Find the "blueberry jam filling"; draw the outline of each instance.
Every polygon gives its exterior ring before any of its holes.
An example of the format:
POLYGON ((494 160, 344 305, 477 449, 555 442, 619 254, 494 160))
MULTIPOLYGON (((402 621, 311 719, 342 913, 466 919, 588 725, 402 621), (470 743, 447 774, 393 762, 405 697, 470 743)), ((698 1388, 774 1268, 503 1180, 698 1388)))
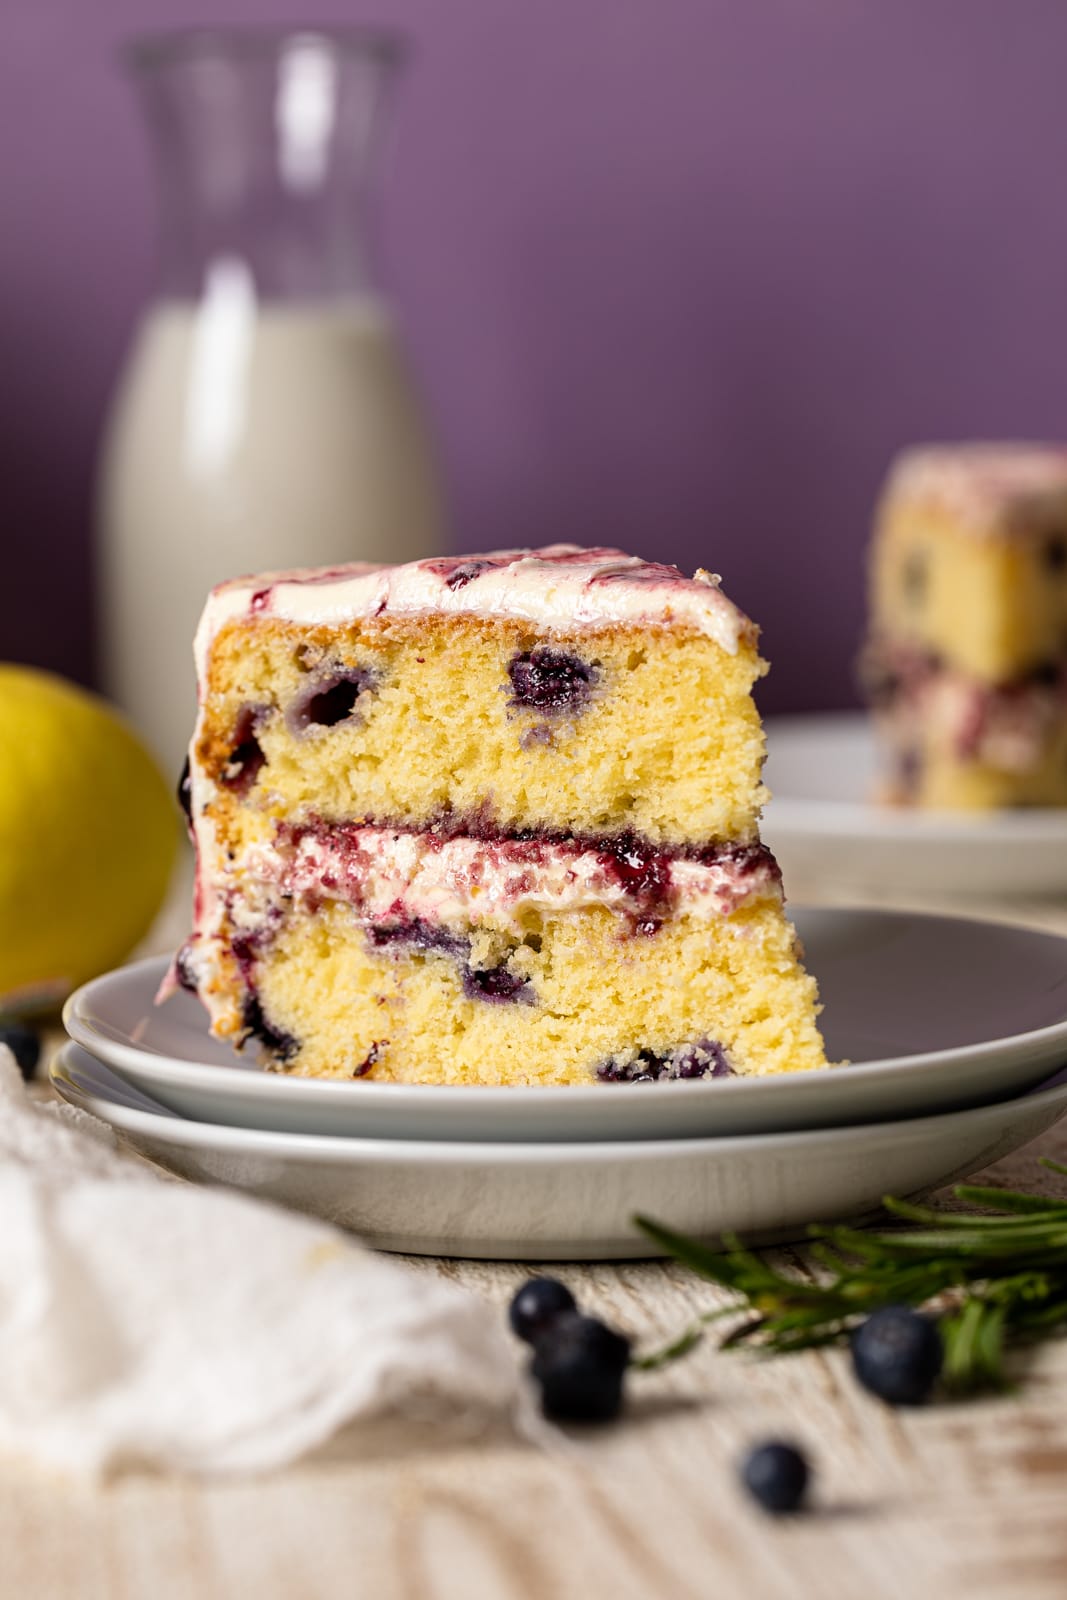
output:
POLYGON ((656 933, 671 909, 671 857, 669 853, 639 840, 634 835, 622 835, 604 845, 598 852, 603 863, 608 866, 637 908, 633 919, 635 932, 645 935, 656 933))
POLYGON ((301 1047, 299 1041, 293 1036, 272 1024, 266 1016, 258 995, 251 993, 245 998, 242 1020, 245 1036, 254 1038, 282 1062, 287 1062, 295 1056, 301 1047))
POLYGON ((515 655, 509 664, 508 673, 513 691, 512 705, 556 712, 577 712, 585 708, 598 675, 595 666, 570 653, 546 646, 537 646, 533 650, 515 655))
POLYGON ((257 736, 258 727, 266 708, 259 706, 246 706, 240 713, 234 728, 231 750, 219 779, 222 786, 239 795, 245 794, 254 784, 266 760, 257 736))
POLYGON ((354 668, 317 680, 290 708, 287 719, 292 730, 299 734, 314 726, 331 727, 349 719, 355 710, 360 695, 373 686, 374 674, 365 669, 354 668))
MULTIPOLYGON (((431 848, 441 848, 458 837, 501 846, 502 863, 520 872, 525 865, 535 870, 561 853, 594 854, 604 875, 616 882, 626 896, 619 909, 636 936, 654 936, 674 912, 677 898, 672 875, 673 862, 686 860, 724 869, 724 894, 728 900, 744 898, 753 888, 780 883, 780 872, 770 851, 762 843, 664 847, 630 832, 613 836, 572 834, 538 829, 504 830, 487 813, 440 813, 417 831, 391 818, 387 825, 398 833, 418 831, 431 848)), ((465 959, 467 942, 437 925, 411 920, 378 924, 369 935, 379 944, 398 942, 426 949, 443 949, 465 959)), ((280 828, 286 846, 297 850, 306 837, 324 837, 343 860, 350 858, 359 865, 361 824, 330 824, 314 821, 280 828)), ((367 826, 384 826, 367 818, 367 826)), ((331 890, 336 881, 322 879, 331 890)))
POLYGON ((735 1075, 724 1050, 718 1042, 706 1038, 698 1041, 677 1046, 667 1051, 643 1050, 628 1060, 610 1058, 598 1066, 595 1074, 598 1081, 609 1083, 653 1082, 664 1079, 726 1078, 735 1075))
POLYGON ((469 998, 496 1003, 536 1004, 536 996, 533 988, 526 980, 510 971, 506 964, 491 968, 474 968, 470 962, 471 944, 468 938, 416 919, 391 924, 378 924, 369 929, 371 941, 379 948, 398 944, 409 949, 441 952, 457 962, 460 968, 464 994, 469 998))

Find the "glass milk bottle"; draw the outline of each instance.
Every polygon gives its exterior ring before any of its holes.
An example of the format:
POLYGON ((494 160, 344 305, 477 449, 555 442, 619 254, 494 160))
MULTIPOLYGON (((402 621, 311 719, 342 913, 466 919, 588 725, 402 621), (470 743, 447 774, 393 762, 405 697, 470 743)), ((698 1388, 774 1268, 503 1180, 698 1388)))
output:
POLYGON ((396 562, 438 553, 442 547, 441 501, 426 431, 387 306, 371 285, 364 227, 375 125, 400 57, 396 41, 375 32, 334 30, 179 34, 141 42, 131 59, 156 158, 163 229, 159 294, 143 318, 116 396, 104 445, 98 508, 99 629, 104 686, 169 766, 179 766, 196 714, 191 641, 208 588, 226 577, 256 571, 358 560, 396 562))

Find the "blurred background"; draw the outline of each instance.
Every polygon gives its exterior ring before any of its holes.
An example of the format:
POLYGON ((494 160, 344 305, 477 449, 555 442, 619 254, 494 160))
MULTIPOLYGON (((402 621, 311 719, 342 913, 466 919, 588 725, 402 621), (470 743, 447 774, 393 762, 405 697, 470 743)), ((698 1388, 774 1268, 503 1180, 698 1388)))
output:
MULTIPOLYGON (((1067 434, 1062 315, 1067 274, 1067 210, 1062 193, 1067 8, 1053 0, 522 0, 378 0, 374 8, 334 3, 315 22, 375 21, 404 30, 414 49, 389 111, 376 208, 381 278, 394 304, 438 451, 453 549, 558 541, 619 544, 647 556, 720 570, 728 591, 759 619, 774 670, 760 697, 768 711, 848 705, 863 602, 863 555, 872 501, 890 454, 913 439, 1067 434)), ((6 562, 2 655, 90 680, 94 671, 91 536, 94 478, 105 409, 155 277, 154 177, 139 112, 114 58, 129 32, 183 24, 294 21, 294 0, 212 0, 209 14, 188 0, 7 0, 0 23, 0 486, 6 562)))

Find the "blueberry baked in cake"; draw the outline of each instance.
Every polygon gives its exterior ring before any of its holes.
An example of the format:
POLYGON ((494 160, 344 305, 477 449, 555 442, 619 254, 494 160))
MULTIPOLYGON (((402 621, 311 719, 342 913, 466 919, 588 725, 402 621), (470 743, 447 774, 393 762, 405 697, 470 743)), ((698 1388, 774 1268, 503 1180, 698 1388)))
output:
POLYGON ((194 932, 176 960, 173 979, 198 993, 220 1038, 257 1041, 269 1066, 301 1075, 446 1084, 567 1084, 778 1073, 825 1066, 814 981, 801 968, 775 862, 758 835, 764 738, 750 691, 762 671, 754 628, 706 572, 694 577, 611 550, 562 546, 465 558, 269 575, 225 584, 211 594, 196 639, 200 714, 191 747, 187 795, 198 860, 194 932))
POLYGON ((1015 444, 962 444, 909 450, 894 464, 881 499, 872 547, 870 632, 862 671, 887 763, 887 799, 906 805, 971 809, 1067 805, 1067 448, 1015 444))

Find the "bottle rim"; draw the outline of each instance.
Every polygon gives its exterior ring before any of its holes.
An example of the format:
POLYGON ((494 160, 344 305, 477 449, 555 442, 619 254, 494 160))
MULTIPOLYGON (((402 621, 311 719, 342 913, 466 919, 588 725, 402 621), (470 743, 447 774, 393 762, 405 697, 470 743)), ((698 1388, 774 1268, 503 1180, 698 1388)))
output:
POLYGON ((294 46, 317 45, 339 58, 368 58, 386 66, 399 65, 410 56, 410 40, 399 30, 371 25, 295 24, 176 28, 133 34, 120 45, 120 60, 129 68, 142 73, 219 56, 247 60, 268 59, 294 46))

